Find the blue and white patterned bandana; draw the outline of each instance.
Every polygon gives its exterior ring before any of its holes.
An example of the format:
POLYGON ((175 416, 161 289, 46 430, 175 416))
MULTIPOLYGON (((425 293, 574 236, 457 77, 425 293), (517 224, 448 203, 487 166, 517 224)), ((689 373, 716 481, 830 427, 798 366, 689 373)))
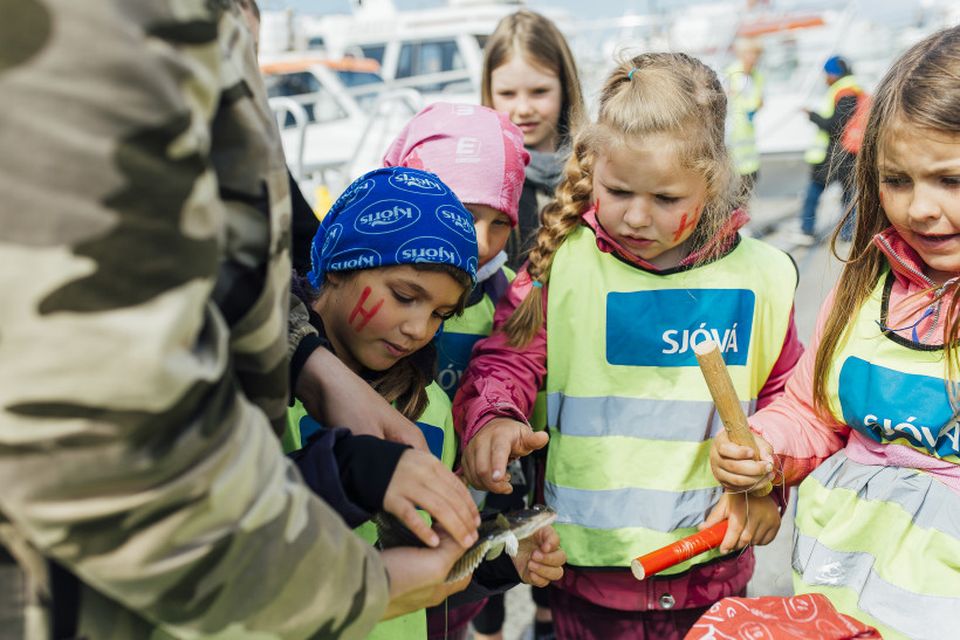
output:
POLYGON ((412 168, 393 167, 374 170, 355 180, 337 200, 323 219, 313 240, 311 251, 312 270, 306 276, 314 287, 319 288, 327 272, 359 270, 414 263, 449 264, 466 272, 475 284, 478 264, 478 250, 472 215, 446 185, 434 174, 412 168))

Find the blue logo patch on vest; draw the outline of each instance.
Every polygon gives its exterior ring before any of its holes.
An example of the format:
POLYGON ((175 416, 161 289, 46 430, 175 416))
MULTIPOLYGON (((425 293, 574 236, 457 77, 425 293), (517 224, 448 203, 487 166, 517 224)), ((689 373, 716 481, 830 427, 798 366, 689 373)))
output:
POLYGON ((907 373, 876 365, 856 357, 848 357, 842 366, 839 379, 839 397, 844 419, 847 425, 880 443, 903 439, 940 457, 960 454, 960 425, 954 417, 944 379, 907 373))
POLYGON ((415 423, 421 430, 427 442, 430 452, 438 459, 442 459, 444 439, 444 432, 442 428, 419 421, 415 423))
POLYGON ((713 339, 719 346, 725 362, 729 365, 746 365, 749 350, 755 304, 754 292, 746 289, 672 289, 629 292, 612 292, 607 295, 606 308, 606 360, 612 365, 670 367, 697 367, 693 346, 707 339, 713 339))
POLYGON ((301 446, 305 447, 312 436, 323 428, 315 419, 308 415, 303 415, 300 420, 298 426, 300 433, 300 438, 301 446))
POLYGON ((437 350, 438 370, 437 381, 440 386, 452 400, 459 385, 460 379, 470 359, 473 347, 482 336, 474 334, 444 332, 436 343, 437 350))

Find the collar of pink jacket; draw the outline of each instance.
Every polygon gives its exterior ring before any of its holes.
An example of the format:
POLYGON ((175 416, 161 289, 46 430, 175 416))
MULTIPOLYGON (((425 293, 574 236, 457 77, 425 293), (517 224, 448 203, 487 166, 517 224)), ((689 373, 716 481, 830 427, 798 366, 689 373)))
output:
MULTIPOLYGON (((629 263, 645 270, 653 272, 662 271, 650 263, 634 255, 625 249, 601 226, 597 217, 597 205, 592 205, 587 211, 582 214, 582 221, 596 234, 598 247, 602 252, 615 254, 629 263)), ((739 208, 734 210, 718 235, 707 245, 685 257, 678 266, 683 267, 696 263, 698 258, 718 245, 728 245, 724 248, 729 250, 729 246, 733 241, 737 231, 745 225, 750 219, 746 212, 739 208)))
POLYGON ((894 227, 890 226, 882 232, 874 236, 873 242, 886 257, 899 284, 907 287, 911 286, 925 288, 936 286, 924 273, 925 264, 917 252, 908 244, 894 227))

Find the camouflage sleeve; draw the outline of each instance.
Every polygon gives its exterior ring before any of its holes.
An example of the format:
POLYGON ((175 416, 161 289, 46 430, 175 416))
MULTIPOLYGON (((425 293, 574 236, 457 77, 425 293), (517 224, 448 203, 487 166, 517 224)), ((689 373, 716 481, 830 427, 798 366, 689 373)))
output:
MULTIPOLYGON (((229 248, 229 215, 215 155, 240 135, 228 126, 215 141, 211 126, 225 99, 226 49, 249 45, 232 25, 238 19, 222 0, 17 0, 0 26, 0 264, 0 489, 0 511, 23 541, 77 573, 84 587, 115 607, 101 609, 86 637, 149 637, 121 630, 120 617, 134 615, 157 630, 151 637, 363 638, 387 606, 387 581, 377 553, 350 532, 324 502, 313 496, 284 456, 270 426, 284 406, 286 373, 286 297, 277 291, 289 278, 289 237, 283 242, 284 215, 269 217, 270 251, 257 257, 263 267, 262 295, 231 321, 213 292, 229 248)), ((257 180, 269 189, 284 177, 257 180)))
POLYGON ((309 323, 309 315, 305 304, 295 295, 291 295, 289 304, 290 310, 288 325, 288 354, 292 360, 298 348, 305 337, 312 335, 317 335, 317 330, 309 323))

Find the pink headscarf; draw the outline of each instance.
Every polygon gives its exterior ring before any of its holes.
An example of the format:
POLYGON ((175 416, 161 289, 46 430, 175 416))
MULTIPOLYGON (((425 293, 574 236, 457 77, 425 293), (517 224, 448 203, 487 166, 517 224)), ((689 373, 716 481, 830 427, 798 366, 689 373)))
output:
POLYGON ((523 145, 523 134, 506 116, 486 107, 466 104, 434 103, 415 115, 391 145, 383 159, 384 167, 401 166, 425 170, 434 173, 449 186, 463 203, 486 205, 507 215, 514 227, 517 223, 520 195, 530 157, 523 145))

